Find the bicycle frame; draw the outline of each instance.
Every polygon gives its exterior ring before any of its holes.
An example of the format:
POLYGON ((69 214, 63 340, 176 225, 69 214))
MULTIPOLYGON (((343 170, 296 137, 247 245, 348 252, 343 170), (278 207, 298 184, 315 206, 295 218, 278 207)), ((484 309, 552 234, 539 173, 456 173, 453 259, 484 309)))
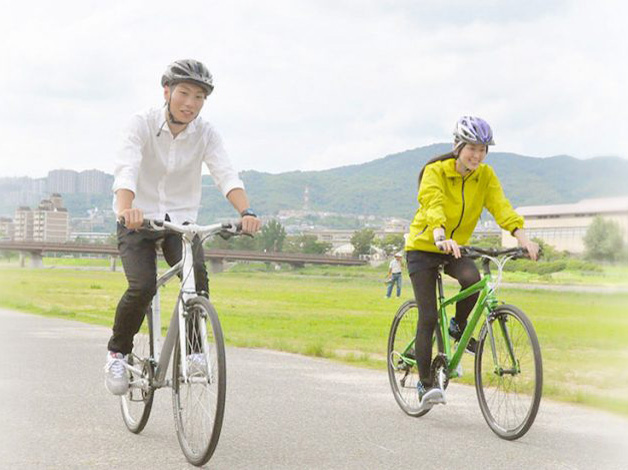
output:
MULTIPOLYGON (((500 366, 496 352, 496 348, 492 325, 491 312, 497 307, 498 303, 495 291, 500 279, 503 267, 510 257, 504 259, 500 261, 492 257, 484 257, 483 262, 484 275, 481 280, 447 299, 445 298, 442 279, 443 265, 439 269, 437 280, 438 294, 438 305, 439 325, 443 346, 443 351, 446 358, 449 372, 448 378, 458 377, 457 369, 465 349, 469 342, 478 323, 484 314, 496 373, 501 374, 517 374, 520 370, 506 326, 501 321, 499 326, 508 346, 508 351, 511 362, 511 368, 505 369, 500 366), (458 344, 456 351, 452 354, 446 309, 449 306, 469 297, 479 291, 479 296, 458 344), (489 261, 496 262, 499 269, 498 281, 494 282, 489 267, 489 261)), ((415 344, 413 339, 405 349, 401 356, 402 361, 412 366, 416 365, 416 360, 406 356, 415 344)))
MULTIPOLYGON (((438 278, 439 302, 439 315, 440 319, 439 324, 443 341, 443 349, 448 361, 449 373, 450 378, 459 376, 456 370, 461 360, 465 349, 470 340, 475 329, 484 311, 487 312, 486 318, 488 322, 488 312, 498 304, 494 291, 490 285, 492 279, 490 274, 485 274, 481 280, 456 294, 448 299, 445 299, 441 273, 439 272, 438 278), (480 293, 477 302, 467 322, 467 325, 464 331, 454 354, 452 356, 446 309, 447 307, 476 293, 480 293)), ((495 351, 493 347, 493 355, 496 361, 495 351)))
MULTIPOLYGON (((182 237, 182 259, 158 278, 156 284, 157 290, 152 302, 152 308, 150 313, 153 330, 152 340, 153 359, 155 365, 154 378, 150 386, 156 389, 173 385, 170 380, 165 378, 178 335, 179 345, 182 353, 181 357, 185 357, 186 345, 186 338, 185 334, 179 335, 180 325, 185 325, 186 318, 185 303, 197 295, 196 291, 193 264, 192 241, 190 234, 184 233, 182 237), (180 273, 182 273, 181 289, 170 322, 165 339, 162 338, 161 329, 161 311, 159 289, 180 273)), ((181 367, 184 380, 187 380, 187 366, 186 361, 182 361, 181 367)), ((202 335, 206 335, 206 326, 204 322, 200 322, 202 335)), ((141 377, 141 371, 129 366, 136 373, 141 377)))

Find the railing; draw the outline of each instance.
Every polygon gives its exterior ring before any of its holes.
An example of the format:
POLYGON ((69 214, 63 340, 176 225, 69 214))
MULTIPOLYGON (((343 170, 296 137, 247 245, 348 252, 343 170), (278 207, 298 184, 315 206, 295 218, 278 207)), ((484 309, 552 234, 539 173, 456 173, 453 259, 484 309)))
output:
MULTIPOLYGON (((242 260, 297 264, 320 264, 353 266, 368 264, 365 260, 355 258, 339 257, 327 255, 319 255, 295 253, 246 251, 242 250, 231 250, 205 249, 205 260, 216 261, 228 260, 233 261, 242 260)), ((99 254, 118 256, 118 248, 113 245, 65 243, 57 243, 26 241, 0 241, 0 250, 26 252, 40 256, 45 252, 99 254)))

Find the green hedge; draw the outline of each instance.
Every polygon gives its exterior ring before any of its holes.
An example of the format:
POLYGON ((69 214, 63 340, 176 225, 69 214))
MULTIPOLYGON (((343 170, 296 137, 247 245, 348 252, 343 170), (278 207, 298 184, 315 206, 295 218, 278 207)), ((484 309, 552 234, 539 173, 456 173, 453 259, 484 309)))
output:
POLYGON ((589 272, 604 272, 601 267, 593 263, 576 259, 562 259, 550 261, 540 261, 536 262, 528 259, 520 259, 511 261, 505 265, 505 271, 519 271, 541 275, 554 273, 566 270, 589 272))

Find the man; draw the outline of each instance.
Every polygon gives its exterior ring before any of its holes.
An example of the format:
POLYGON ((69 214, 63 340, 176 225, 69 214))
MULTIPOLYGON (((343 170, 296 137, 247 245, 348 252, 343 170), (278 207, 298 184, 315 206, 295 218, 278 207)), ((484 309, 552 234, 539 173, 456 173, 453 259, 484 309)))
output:
POLYGON ((394 257, 389 264, 389 268, 387 276, 387 279, 391 279, 388 283, 387 289, 386 298, 390 298, 392 294, 393 287, 396 283, 397 288, 396 291, 396 296, 400 297, 401 293, 402 273, 402 261, 403 255, 400 251, 394 255, 394 257))
MULTIPOLYGON (((168 66, 161 79, 165 103, 164 107, 152 109, 134 116, 124 134, 121 147, 118 152, 114 174, 114 209, 119 219, 125 222, 117 226, 118 246, 129 286, 117 305, 112 335, 108 344, 107 362, 105 368, 107 390, 116 395, 124 395, 128 389, 128 378, 125 367, 126 357, 132 350, 134 335, 138 332, 147 309, 156 291, 156 243, 161 240, 164 257, 171 266, 182 258, 180 235, 165 235, 141 229, 144 218, 164 219, 177 223, 196 222, 201 197, 201 177, 202 163, 206 164, 215 183, 241 216, 243 232, 252 234, 259 230, 261 223, 251 208, 242 182, 231 165, 218 134, 213 127, 198 116, 205 101, 214 88, 211 74, 203 64, 195 60, 177 60, 168 66)), ((194 245, 194 267, 197 291, 205 296, 208 291, 208 281, 201 243, 194 245)))

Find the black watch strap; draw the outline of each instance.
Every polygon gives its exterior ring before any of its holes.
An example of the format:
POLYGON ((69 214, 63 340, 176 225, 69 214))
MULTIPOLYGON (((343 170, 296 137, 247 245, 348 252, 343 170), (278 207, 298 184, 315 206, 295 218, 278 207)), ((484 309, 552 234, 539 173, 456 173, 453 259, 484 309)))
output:
POLYGON ((257 219, 257 214, 250 208, 248 208, 239 213, 241 217, 249 216, 256 217, 257 219))

